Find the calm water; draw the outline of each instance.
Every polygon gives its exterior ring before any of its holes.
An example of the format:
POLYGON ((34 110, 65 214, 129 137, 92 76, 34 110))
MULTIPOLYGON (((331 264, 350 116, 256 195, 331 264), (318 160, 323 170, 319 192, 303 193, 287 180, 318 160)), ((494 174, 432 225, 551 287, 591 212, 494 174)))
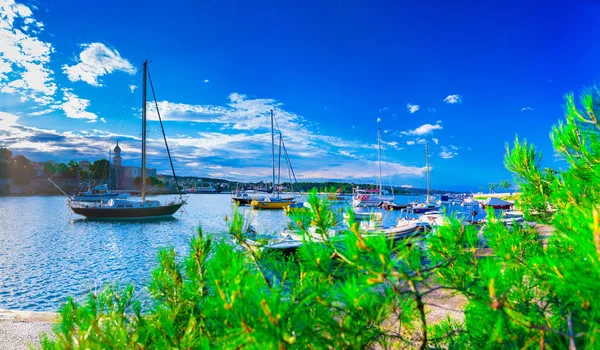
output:
MULTIPOLYGON (((69 295, 80 298, 92 290, 101 289, 106 283, 118 281, 122 285, 129 282, 134 283, 141 299, 146 299, 145 287, 148 283, 152 269, 157 266, 156 251, 162 247, 174 247, 179 255, 187 254, 190 239, 199 223, 205 231, 219 238, 231 240, 223 233, 226 229, 225 216, 231 216, 233 209, 229 195, 206 195, 198 194, 189 196, 188 205, 171 220, 147 221, 90 221, 71 213, 64 197, 0 197, 0 308, 31 310, 56 310, 69 295)), ((246 218, 262 234, 281 232, 290 222, 283 211, 255 211, 247 207, 241 209, 246 218)), ((385 216, 385 224, 393 224, 399 212, 387 212, 385 216)), ((398 203, 409 199, 397 198, 398 203)), ((173 198, 172 194, 161 199, 173 198)))

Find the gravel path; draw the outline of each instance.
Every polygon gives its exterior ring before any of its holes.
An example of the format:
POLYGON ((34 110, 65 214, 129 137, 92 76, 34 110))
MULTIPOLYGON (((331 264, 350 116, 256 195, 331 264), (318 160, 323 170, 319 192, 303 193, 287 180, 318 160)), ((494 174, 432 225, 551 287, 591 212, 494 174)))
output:
POLYGON ((29 349, 29 345, 39 349, 39 341, 41 334, 45 333, 52 334, 52 323, 57 317, 56 313, 44 312, 10 311, 5 310, 0 310, 0 350, 12 350, 29 349))

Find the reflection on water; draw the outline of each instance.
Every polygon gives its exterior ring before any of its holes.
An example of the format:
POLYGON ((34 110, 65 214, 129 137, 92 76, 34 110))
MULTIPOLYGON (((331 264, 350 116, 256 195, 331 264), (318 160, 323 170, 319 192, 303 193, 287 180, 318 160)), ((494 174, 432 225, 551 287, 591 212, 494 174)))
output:
MULTIPOLYGON (((99 221, 84 219, 72 213, 63 197, 0 197, 0 308, 35 310, 56 310, 69 294, 79 298, 94 290, 101 289, 107 282, 134 283, 141 298, 145 299, 145 288, 151 276, 151 270, 157 266, 156 253, 160 247, 173 247, 180 256, 187 253, 190 239, 196 232, 197 225, 201 224, 205 233, 211 234, 218 240, 227 239, 225 216, 231 217, 233 209, 229 195, 208 195, 198 194, 189 196, 187 205, 170 220, 120 221, 99 221)), ((260 234, 275 234, 287 227, 289 220, 283 211, 257 211, 245 206, 239 210, 260 234)), ((387 212, 384 217, 386 225, 394 224, 400 212, 387 212)), ((172 199, 172 196, 165 196, 161 199, 172 199)))

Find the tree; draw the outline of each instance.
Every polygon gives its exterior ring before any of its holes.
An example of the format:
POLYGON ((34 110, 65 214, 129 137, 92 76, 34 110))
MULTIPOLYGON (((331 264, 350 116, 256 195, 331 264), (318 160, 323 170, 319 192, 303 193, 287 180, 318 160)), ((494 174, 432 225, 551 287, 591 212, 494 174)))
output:
POLYGON ((534 146, 517 138, 512 146, 506 146, 505 166, 513 173, 522 193, 518 204, 528 218, 542 219, 552 223, 554 231, 550 238, 541 237, 532 227, 515 225, 508 227, 494 217, 494 211, 488 208, 488 222, 480 236, 479 229, 452 218, 425 238, 412 237, 392 243, 382 234, 364 234, 349 210, 349 226, 328 240, 328 230, 337 226, 337 218, 331 206, 314 191, 308 196, 309 207, 287 212, 297 231, 304 239, 296 260, 255 249, 247 239, 243 215, 236 210, 228 223, 228 233, 240 243, 234 247, 225 240, 215 242, 200 229, 191 241, 189 254, 181 260, 172 247, 158 252, 159 265, 153 272, 149 288, 153 306, 145 311, 135 299, 132 285, 122 289, 110 287, 98 295, 91 295, 82 305, 71 299, 61 308, 61 325, 55 329, 59 336, 41 341, 45 349, 70 348, 381 348, 406 347, 425 349, 535 349, 596 349, 600 318, 600 171, 600 127, 598 123, 599 93, 593 89, 582 94, 583 111, 576 108, 572 94, 566 96, 566 120, 553 128, 551 136, 554 148, 569 164, 568 169, 559 172, 541 168, 541 157, 534 146), (433 293, 440 291, 461 294, 466 301, 463 321, 447 319, 431 325, 426 315, 433 293))
POLYGON ((22 155, 18 155, 13 158, 12 163, 10 167, 11 172, 11 176, 17 184, 22 185, 28 184, 30 180, 35 177, 35 170, 33 165, 29 159, 22 155))
POLYGON ((12 156, 12 152, 6 148, 0 148, 0 178, 7 178, 11 175, 9 175, 10 171, 9 169, 11 165, 13 160, 12 156))
POLYGON ((491 193, 495 193, 495 189, 499 186, 497 184, 493 183, 489 183, 488 186, 491 193))
POLYGON ((505 190, 509 189, 511 186, 510 182, 507 180, 502 180, 499 185, 499 187, 505 190))
POLYGON ((109 175, 110 165, 110 163, 105 159, 99 159, 101 160, 97 160, 92 163, 90 169, 91 169, 92 179, 96 180, 100 180, 103 181, 107 179, 109 175))
POLYGON ((11 151, 9 149, 5 148, 0 148, 0 161, 11 161, 13 156, 11 151))
MULTIPOLYGON (((146 185, 151 186, 157 186, 163 183, 155 177, 151 177, 153 176, 146 178, 146 185)), ((140 182, 141 184, 141 181, 140 182)))
POLYGON ((134 180, 134 185, 135 183, 136 187, 140 187, 142 183, 141 177, 139 176, 137 176, 134 180))
POLYGON ((56 174, 58 170, 56 166, 51 162, 45 162, 43 165, 44 174, 47 178, 56 174))

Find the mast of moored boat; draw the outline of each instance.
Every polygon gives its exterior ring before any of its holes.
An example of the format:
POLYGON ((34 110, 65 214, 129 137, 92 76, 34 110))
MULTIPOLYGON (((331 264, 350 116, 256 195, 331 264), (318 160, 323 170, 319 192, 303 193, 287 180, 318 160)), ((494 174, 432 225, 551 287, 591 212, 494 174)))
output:
POLYGON ((271 108, 270 113, 271 117, 272 145, 272 192, 274 195, 275 191, 275 163, 274 144, 274 120, 273 111, 271 108))
POLYGON ((429 204, 430 202, 430 175, 429 166, 428 147, 428 142, 426 142, 426 162, 427 180, 427 198, 426 203, 429 204))
POLYGON ((141 199, 143 201, 145 200, 146 190, 146 123, 146 92, 147 88, 146 84, 147 68, 147 61, 144 61, 143 66, 143 75, 142 98, 142 164, 141 199))
POLYGON ((379 173, 379 196, 381 199, 382 195, 382 175, 381 156, 381 143, 380 130, 378 127, 378 153, 379 173))

